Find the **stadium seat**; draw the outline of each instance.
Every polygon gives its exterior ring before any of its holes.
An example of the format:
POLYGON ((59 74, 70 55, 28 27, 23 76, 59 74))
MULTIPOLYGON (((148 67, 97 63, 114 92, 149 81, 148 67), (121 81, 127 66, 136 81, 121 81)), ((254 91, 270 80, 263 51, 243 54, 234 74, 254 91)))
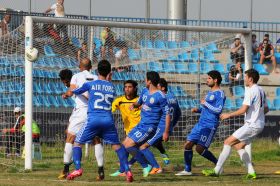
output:
POLYGON ((225 74, 224 65, 222 64, 214 64, 213 67, 213 69, 219 71, 222 75, 225 74))
POLYGON ((191 47, 190 43, 187 41, 181 41, 180 44, 180 48, 184 48, 191 47))
POLYGON ((235 101, 237 109, 242 107, 243 103, 243 99, 237 98, 235 101))
POLYGON ((258 71, 260 75, 269 75, 269 74, 265 69, 262 64, 253 64, 253 68, 258 71))
POLYGON ((38 99, 38 96, 33 96, 33 103, 36 107, 40 107, 44 106, 43 103, 44 102, 40 102, 38 99))
POLYGON ((176 62, 181 61, 177 58, 179 57, 175 54, 174 53, 173 51, 168 51, 168 56, 167 61, 176 62))
POLYGON ((211 64, 207 63, 200 63, 200 73, 205 74, 207 74, 210 70, 211 72, 212 68, 211 64))
POLYGON ((193 58, 192 60, 189 56, 188 53, 184 52, 184 53, 178 55, 179 60, 183 61, 184 62, 193 62, 193 58))
POLYGON ((276 97, 280 98, 280 87, 279 87, 278 88, 277 87, 275 91, 277 91, 275 93, 276 97))
POLYGON ((45 45, 44 47, 44 51, 45 55, 49 57, 54 57, 58 55, 54 53, 52 47, 49 45, 45 45))
POLYGON ((197 61, 200 60, 200 62, 206 62, 206 60, 199 56, 199 53, 198 49, 194 49, 193 51, 192 49, 191 55, 191 59, 192 57, 193 61, 197 61))
POLYGON ((56 99, 53 95, 48 95, 50 96, 47 96, 49 101, 51 105, 51 106, 58 107, 56 108, 60 107, 60 105, 56 99))
POLYGON ((130 60, 139 60, 140 58, 139 54, 133 49, 128 49, 128 55, 130 60))
POLYGON ((149 70, 152 70, 158 72, 163 72, 162 63, 158 62, 150 62, 149 64, 148 62, 149 70))
POLYGON ((145 48, 154 48, 153 45, 152 41, 150 40, 140 40, 140 45, 145 48))
POLYGON ((233 110, 232 100, 228 98, 225 100, 224 107, 224 109, 229 110, 233 110))
POLYGON ((166 47, 164 41, 160 40, 155 40, 155 43, 154 41, 155 48, 160 49, 166 49, 166 47))
POLYGON ((216 60, 214 55, 211 51, 207 50, 205 51, 204 52, 204 58, 205 60, 210 62, 213 63, 219 63, 219 60, 216 60))
POLYGON ((180 96, 188 97, 187 96, 187 94, 185 90, 180 86, 176 86, 176 89, 180 96))
POLYGON ((174 49, 179 48, 177 46, 177 42, 175 41, 168 41, 168 48, 170 49, 174 49))
POLYGON ((273 102, 274 106, 276 110, 280 110, 280 99, 279 98, 275 98, 273 102))
POLYGON ((198 68, 197 63, 189 63, 188 65, 188 69, 189 73, 192 73, 190 74, 194 73, 198 73, 198 68))
POLYGON ((233 89, 233 94, 237 97, 244 97, 245 91, 243 87, 241 86, 234 86, 233 89))
POLYGON ((189 104, 188 100, 183 99, 179 99, 181 100, 178 100, 179 107, 182 109, 190 109, 191 107, 189 104))
POLYGON ((163 62, 163 71, 169 73, 173 73, 177 72, 175 68, 175 67, 174 63, 170 62, 172 63, 168 62, 163 62))
POLYGON ((71 41, 74 46, 79 49, 80 48, 82 47, 79 39, 75 37, 72 37, 71 41))
POLYGON ((207 50, 209 50, 213 52, 214 53, 221 53, 220 49, 219 51, 215 43, 209 43, 211 44, 207 45, 207 50))
POLYGON ((273 111, 277 109, 275 108, 273 103, 268 99, 266 99, 266 102, 268 106, 269 110, 273 111))
POLYGON ((188 69, 188 65, 186 63, 178 62, 179 63, 175 63, 175 68, 178 73, 182 73, 185 74, 189 72, 188 69))

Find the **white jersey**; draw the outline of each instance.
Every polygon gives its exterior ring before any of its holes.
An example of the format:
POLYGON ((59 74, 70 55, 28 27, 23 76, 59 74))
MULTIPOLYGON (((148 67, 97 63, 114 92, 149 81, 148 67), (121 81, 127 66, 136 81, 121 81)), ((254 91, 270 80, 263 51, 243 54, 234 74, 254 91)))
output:
MULTIPOLYGON (((98 78, 97 76, 90 73, 89 71, 85 70, 83 71, 78 73, 74 75, 73 76, 71 80, 70 85, 74 85, 78 88, 82 87, 82 85, 86 82, 97 80, 98 78)), ((83 93, 85 94, 80 95, 76 95, 75 98, 75 104, 76 104, 75 108, 86 107, 88 107, 88 92, 83 93)))
POLYGON ((245 123, 247 123, 250 127, 255 128, 264 128, 265 120, 264 108, 267 106, 265 93, 261 87, 256 84, 253 85, 253 86, 246 89, 243 104, 249 106, 249 107, 246 113, 245 114, 245 123))
POLYGON ((55 14, 55 17, 64 17, 65 15, 64 6, 58 3, 55 3, 57 4, 53 4, 51 7, 51 10, 53 10, 55 14))

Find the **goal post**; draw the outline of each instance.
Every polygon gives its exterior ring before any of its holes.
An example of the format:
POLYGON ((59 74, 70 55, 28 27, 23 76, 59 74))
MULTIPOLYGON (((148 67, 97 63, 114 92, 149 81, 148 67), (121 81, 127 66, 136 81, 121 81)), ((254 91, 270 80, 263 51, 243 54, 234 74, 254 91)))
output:
MULTIPOLYGON (((117 50, 125 46, 128 48, 129 61, 127 64, 121 63, 120 64, 112 63, 113 68, 127 69, 123 71, 114 71, 113 77, 113 81, 116 86, 120 88, 119 96, 122 92, 123 81, 130 77, 140 82, 139 88, 144 86, 144 80, 145 72, 149 70, 154 70, 159 72, 161 76, 167 79, 172 91, 176 92, 180 105, 184 106, 183 111, 183 115, 171 138, 180 144, 185 139, 184 137, 197 120, 197 115, 191 114, 189 106, 198 106, 197 97, 204 95, 207 88, 204 83, 198 83, 204 81, 206 72, 202 72, 204 66, 201 61, 211 65, 211 69, 215 69, 214 62, 203 53, 207 53, 208 47, 211 43, 219 44, 218 48, 223 51, 218 54, 210 54, 222 61, 222 66, 226 66, 226 62, 229 54, 229 46, 236 34, 243 34, 245 42, 245 70, 252 68, 251 43, 251 30, 248 28, 235 28, 213 27, 198 26, 176 25, 152 24, 87 20, 59 18, 41 17, 35 17, 27 16, 25 19, 25 48, 33 46, 34 36, 35 34, 33 29, 40 27, 44 24, 55 25, 65 25, 72 33, 76 33, 75 29, 90 32, 85 34, 88 41, 90 53, 88 56, 92 59, 93 57, 91 53, 93 49, 94 38, 100 39, 101 30, 105 27, 111 27, 120 41, 125 41, 126 45, 121 43, 117 50), (198 58, 184 59, 183 54, 192 55, 192 51, 198 51, 198 58), (183 46, 183 37, 187 41, 196 40, 189 46, 183 46), (198 71, 194 72, 189 71, 193 64, 199 66, 198 71), (178 65, 189 66, 185 73, 178 65), (155 40, 152 30, 160 34, 155 40), (149 47, 147 43, 141 44, 142 41, 146 43, 147 39, 153 44, 149 47), (203 84, 202 89, 198 91, 199 84, 203 84), (172 48, 172 44, 176 43, 176 47, 172 48), (206 57, 202 59, 201 56, 206 57)), ((48 67, 43 67, 35 66, 36 62, 31 62, 25 59, 25 115, 26 121, 25 144, 25 170, 32 170, 32 118, 36 109, 41 112, 44 117, 50 117, 47 112, 51 109, 44 107, 34 109, 33 88, 33 78, 32 73, 34 70, 32 66, 41 70, 49 70, 48 67)), ((60 46, 56 45, 61 50, 60 54, 49 58, 52 60, 56 57, 58 58, 51 70, 56 74, 55 81, 59 83, 58 75, 60 66, 67 60, 64 67, 72 61, 74 57, 62 52, 69 46, 60 46)), ((57 111, 70 112, 71 107, 60 109, 60 105, 56 105, 53 112, 57 111)), ((51 80, 40 78, 38 84, 44 86, 45 83, 51 84, 51 80)), ((222 140, 228 133, 228 128, 221 128, 222 140)), ((118 112, 116 121, 117 125, 121 125, 121 120, 118 112)), ((71 67, 74 72, 78 72, 78 65, 71 67)), ((46 57, 41 52, 40 57, 46 57)), ((125 135, 121 132, 121 139, 125 135)), ((46 46, 50 42, 47 39, 46 46)), ((101 59, 99 53, 97 59, 101 59)), ((94 71, 96 68, 96 64, 94 64, 94 71)), ((37 39, 41 36, 37 34, 37 39)), ((60 93, 56 93, 57 98, 60 93)))

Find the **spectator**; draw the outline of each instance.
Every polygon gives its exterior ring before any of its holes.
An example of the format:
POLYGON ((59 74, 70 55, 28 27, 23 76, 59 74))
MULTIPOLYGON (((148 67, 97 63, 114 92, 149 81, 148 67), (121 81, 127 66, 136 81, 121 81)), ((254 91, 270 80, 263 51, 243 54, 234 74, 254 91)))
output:
POLYGON ((236 86, 244 85, 244 81, 241 79, 243 79, 242 75, 243 77, 243 70, 241 66, 241 61, 240 59, 236 59, 235 64, 236 62, 236 64, 230 67, 229 78, 230 82, 230 86, 229 87, 231 95, 233 96, 233 87, 236 86))
POLYGON ((127 66, 130 62, 130 60, 128 54, 128 50, 127 45, 126 47, 125 45, 121 47, 121 50, 117 51, 115 55, 115 61, 116 65, 115 63, 116 68, 120 71, 121 70, 126 69, 129 67, 127 66))
POLYGON ((105 59, 106 57, 106 51, 107 49, 109 53, 109 57, 111 61, 114 57, 113 46, 114 48, 115 42, 115 33, 113 33, 109 27, 105 27, 103 31, 101 33, 101 42, 102 40, 101 55, 102 59, 105 59))
POLYGON ((87 43, 83 42, 85 43, 82 43, 82 47, 78 50, 77 55, 77 59, 80 63, 81 61, 81 60, 88 57, 88 52, 87 43))
POLYGON ((236 61, 234 60, 238 59, 242 62, 244 62, 244 48, 242 43, 241 42, 241 37, 242 36, 239 35, 235 36, 234 40, 234 44, 233 42, 230 48, 231 48, 230 56, 233 61, 236 61))
POLYGON ((271 61, 273 66, 273 73, 279 73, 277 69, 277 65, 275 56, 274 55, 274 48, 270 43, 269 45, 269 41, 268 39, 264 39, 262 43, 262 44, 259 49, 261 57, 260 55, 260 62, 258 63, 263 64, 264 61, 271 61))
MULTIPOLYGON (((55 15, 55 17, 65 17, 65 11, 64 4, 64 0, 57 0, 57 3, 54 4, 45 11, 45 13, 50 13, 48 12, 54 11, 55 15)), ((67 42, 69 42, 68 33, 67 34, 67 29, 66 25, 56 25, 56 28, 58 32, 62 32, 64 37, 63 41, 66 43, 67 42)))
POLYGON ((259 44, 257 40, 256 39, 256 34, 252 34, 252 51, 253 55, 256 55, 259 51, 259 44))
POLYGON ((10 29, 9 28, 9 24, 11 19, 11 15, 7 14, 6 13, 0 24, 1 30, 0 36, 3 36, 9 33, 10 29))

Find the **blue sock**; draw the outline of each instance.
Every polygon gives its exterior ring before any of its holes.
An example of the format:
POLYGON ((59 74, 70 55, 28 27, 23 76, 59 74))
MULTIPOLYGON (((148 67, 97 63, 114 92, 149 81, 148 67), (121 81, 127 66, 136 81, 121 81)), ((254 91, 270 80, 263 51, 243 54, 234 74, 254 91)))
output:
POLYGON ((126 148, 127 152, 129 152, 137 161, 142 167, 142 168, 146 168, 148 165, 146 161, 142 155, 142 154, 138 148, 134 147, 130 147, 126 148))
POLYGON ((200 155, 207 159, 216 165, 217 161, 216 157, 207 149, 205 149, 200 155))
POLYGON ((129 161, 128 164, 131 165, 132 165, 137 161, 133 156, 129 161))
POLYGON ((120 165, 120 172, 124 172, 124 171, 126 172, 130 170, 128 165, 128 161, 127 160, 128 156, 127 152, 123 146, 122 145, 120 146, 122 147, 115 151, 117 154, 119 159, 120 165))
POLYGON ((81 147, 77 146, 74 146, 73 149, 73 160, 75 167, 76 171, 77 170, 81 168, 81 165, 82 151, 81 147))
POLYGON ((153 153, 147 148, 140 151, 144 154, 144 155, 146 159, 146 161, 147 159, 153 168, 158 168, 160 167, 155 158, 153 153))
POLYGON ((184 153, 185 167, 185 171, 191 172, 191 167, 193 155, 193 151, 191 150, 185 150, 184 153))

